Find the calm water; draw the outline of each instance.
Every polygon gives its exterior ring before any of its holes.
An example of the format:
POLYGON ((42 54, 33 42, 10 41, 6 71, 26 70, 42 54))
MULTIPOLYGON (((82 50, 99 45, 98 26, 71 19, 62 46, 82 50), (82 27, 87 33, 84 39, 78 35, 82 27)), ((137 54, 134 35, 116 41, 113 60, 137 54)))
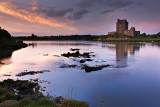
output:
POLYGON ((0 62, 6 64, 0 64, 0 76, 1 80, 9 78, 16 79, 33 79, 37 78, 50 82, 50 84, 46 83, 40 84, 47 87, 45 94, 49 93, 51 95, 56 96, 60 96, 79 99, 84 100, 89 102, 91 106, 98 107, 102 106, 103 107, 160 107, 160 44, 149 44, 141 43, 143 44, 135 43, 108 43, 96 42, 80 41, 76 42, 72 41, 64 41, 60 42, 54 41, 26 41, 26 43, 34 43, 34 46, 32 46, 22 49, 13 52, 12 50, 4 50, 0 49, 0 62), (96 55, 96 56, 90 59, 94 60, 91 62, 86 62, 87 65, 93 66, 97 65, 110 64, 111 66, 102 70, 93 72, 87 73, 79 68, 60 68, 61 65, 66 64, 75 64, 80 65, 80 63, 76 60, 80 60, 80 58, 72 58, 58 57, 54 55, 60 56, 63 53, 68 52, 72 48, 79 48, 81 53, 84 52, 95 52, 91 54, 96 55), (53 71, 42 74, 33 75, 29 75, 21 77, 14 76, 19 73, 25 70, 31 71, 44 70, 48 70, 53 71), (4 76, 4 74, 10 74, 10 77, 4 76))

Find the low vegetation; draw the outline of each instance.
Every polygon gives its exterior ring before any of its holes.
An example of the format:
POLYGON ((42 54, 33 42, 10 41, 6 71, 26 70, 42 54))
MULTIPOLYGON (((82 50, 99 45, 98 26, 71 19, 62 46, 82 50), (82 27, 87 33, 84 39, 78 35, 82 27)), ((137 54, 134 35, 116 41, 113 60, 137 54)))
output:
POLYGON ((62 102, 62 107, 89 107, 89 104, 88 103, 83 101, 79 101, 72 99, 68 100, 70 99, 67 99, 62 102))
POLYGON ((11 79, 8 79, 1 82, 0 83, 0 107, 89 107, 89 105, 88 103, 84 101, 80 101, 73 99, 65 99, 62 97, 58 97, 56 98, 45 96, 41 93, 39 92, 40 86, 36 83, 26 80, 17 80, 15 81, 11 79))
POLYGON ((51 36, 36 36, 32 34, 33 35, 24 37, 23 36, 19 37, 14 37, 14 39, 19 40, 85 40, 98 41, 96 40, 101 41, 122 41, 131 42, 129 41, 133 42, 150 41, 148 42, 152 41, 159 42, 160 40, 160 33, 149 35, 148 35, 144 33, 136 37, 134 37, 127 35, 122 34, 108 35, 67 35, 63 36, 65 35, 51 36))
POLYGON ((56 36, 30 36, 26 37, 28 36, 14 37, 15 40, 96 40, 100 37, 95 35, 94 36, 92 35, 69 35, 61 36, 63 35, 60 35, 56 36))
POLYGON ((119 42, 159 42, 160 40, 160 33, 155 34, 151 35, 147 35, 144 33, 136 37, 134 37, 127 35, 121 34, 109 35, 103 36, 100 38, 99 39, 99 40, 104 41, 119 42))

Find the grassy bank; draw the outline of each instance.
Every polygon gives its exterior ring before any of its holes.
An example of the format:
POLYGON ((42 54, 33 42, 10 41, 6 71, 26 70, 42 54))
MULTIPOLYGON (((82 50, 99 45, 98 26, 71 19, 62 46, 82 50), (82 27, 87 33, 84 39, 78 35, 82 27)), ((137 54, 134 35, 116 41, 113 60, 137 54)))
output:
POLYGON ((1 82, 0 83, 0 107, 89 107, 89 104, 86 102, 85 101, 81 101, 73 99, 65 99, 61 97, 58 97, 56 98, 44 96, 39 90, 40 90, 40 86, 36 82, 24 80, 17 80, 15 81, 11 79, 8 79, 1 82))
POLYGON ((101 41, 116 42, 160 42, 160 33, 157 34, 153 35, 151 35, 141 34, 141 35, 137 37, 133 37, 128 35, 119 34, 111 35, 74 35, 58 36, 36 36, 20 37, 14 37, 15 40, 84 40, 97 41, 101 41))
POLYGON ((114 42, 160 42, 160 38, 149 38, 141 37, 143 38, 137 37, 133 38, 112 38, 98 39, 101 41, 114 42))

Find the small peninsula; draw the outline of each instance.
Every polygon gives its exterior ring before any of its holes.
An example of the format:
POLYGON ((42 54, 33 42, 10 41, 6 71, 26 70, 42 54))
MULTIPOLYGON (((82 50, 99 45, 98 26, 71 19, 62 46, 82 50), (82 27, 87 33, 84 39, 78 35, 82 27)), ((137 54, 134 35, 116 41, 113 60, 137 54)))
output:
POLYGON ((6 30, 0 28, 0 48, 9 48, 15 50, 27 47, 28 45, 24 43, 22 42, 24 41, 17 41, 13 39, 10 33, 6 30))

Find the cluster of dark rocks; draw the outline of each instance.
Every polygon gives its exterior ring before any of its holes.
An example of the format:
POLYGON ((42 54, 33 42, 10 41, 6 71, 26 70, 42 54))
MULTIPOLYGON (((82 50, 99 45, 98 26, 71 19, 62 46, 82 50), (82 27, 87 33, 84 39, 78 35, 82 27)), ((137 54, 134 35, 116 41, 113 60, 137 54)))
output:
POLYGON ((111 66, 108 64, 106 65, 98 65, 94 66, 82 65, 81 69, 85 69, 86 72, 89 72, 101 70, 106 67, 107 67, 111 66))
POLYGON ((71 53, 70 52, 62 54, 62 56, 70 58, 68 57, 79 57, 80 58, 81 57, 86 58, 90 58, 91 57, 90 53, 85 52, 87 53, 82 53, 82 54, 78 51, 71 53))
POLYGON ((82 59, 81 58, 80 63, 85 63, 87 61, 94 61, 91 59, 82 59))
MULTIPOLYGON (((95 55, 91 55, 92 52, 88 52, 80 53, 79 50, 81 49, 72 49, 72 47, 70 50, 75 52, 70 53, 72 52, 70 52, 62 54, 62 56, 70 58, 70 57, 79 58, 84 58, 80 60, 78 60, 78 62, 83 63, 87 62, 88 61, 92 61, 94 60, 90 58, 95 57, 95 55)), ((86 64, 81 64, 80 66, 73 64, 75 65, 64 64, 59 67, 61 68, 77 68, 75 67, 82 69, 83 69, 87 72, 95 71, 102 70, 102 69, 110 66, 109 64, 105 65, 99 65, 93 66, 89 66, 86 64)), ((74 61, 77 61, 75 58, 74 61)))
POLYGON ((61 68, 74 68, 78 67, 78 65, 74 65, 64 64, 59 67, 61 68))

